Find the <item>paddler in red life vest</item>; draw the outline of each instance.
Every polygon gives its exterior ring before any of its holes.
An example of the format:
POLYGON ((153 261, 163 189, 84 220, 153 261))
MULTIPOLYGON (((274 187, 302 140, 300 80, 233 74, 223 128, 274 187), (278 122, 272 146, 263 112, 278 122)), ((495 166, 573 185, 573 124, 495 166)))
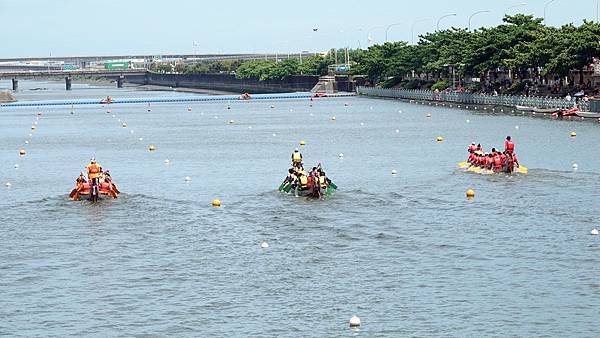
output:
POLYGON ((508 155, 507 157, 506 152, 502 152, 504 153, 500 153, 500 156, 502 164, 502 171, 507 172, 508 164, 508 155))
POLYGON ((513 153, 515 148, 515 144, 512 142, 511 137, 512 136, 507 136, 505 142, 505 151, 507 154, 511 154, 513 153))
POLYGON ((467 162, 472 165, 476 163, 475 162, 476 156, 474 151, 473 150, 469 150, 469 154, 467 162))
POLYGON ((471 143, 468 148, 469 153, 470 152, 473 152, 478 149, 476 147, 475 144, 476 143, 471 143))
MULTIPOLYGON (((493 155, 492 153, 488 153, 486 156, 485 167, 486 169, 491 170, 493 167, 493 155)), ((492 150, 493 152, 493 149, 492 150)))
POLYGON ((496 173, 500 172, 502 170, 502 166, 503 164, 501 156, 499 152, 494 149, 493 150, 493 168, 496 173))
POLYGON ((101 166, 97 163, 95 158, 93 157, 92 157, 89 164, 85 167, 88 173, 88 179, 90 179, 92 183, 96 182, 96 183, 102 172, 102 170, 101 166))

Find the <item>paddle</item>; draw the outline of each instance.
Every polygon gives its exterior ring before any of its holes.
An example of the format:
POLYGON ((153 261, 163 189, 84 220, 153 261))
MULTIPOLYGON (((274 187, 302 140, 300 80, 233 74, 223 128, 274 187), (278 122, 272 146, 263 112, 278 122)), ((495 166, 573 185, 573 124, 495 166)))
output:
POLYGON ((286 177, 280 185, 278 189, 280 192, 284 190, 287 183, 288 183, 289 178, 287 175, 286 177))
POLYGON ((120 192, 117 187, 114 183, 112 183, 112 187, 113 189, 116 194, 120 194, 120 192))
POLYGON ((72 198, 77 194, 77 190, 76 188, 74 189, 70 192, 69 197, 72 198))

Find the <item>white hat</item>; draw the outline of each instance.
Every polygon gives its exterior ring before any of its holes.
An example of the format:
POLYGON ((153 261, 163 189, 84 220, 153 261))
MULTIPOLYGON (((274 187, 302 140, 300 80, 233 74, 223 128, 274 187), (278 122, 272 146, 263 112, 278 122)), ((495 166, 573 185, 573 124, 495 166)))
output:
POLYGON ((300 150, 297 148, 296 147, 294 151, 297 152, 300 150))

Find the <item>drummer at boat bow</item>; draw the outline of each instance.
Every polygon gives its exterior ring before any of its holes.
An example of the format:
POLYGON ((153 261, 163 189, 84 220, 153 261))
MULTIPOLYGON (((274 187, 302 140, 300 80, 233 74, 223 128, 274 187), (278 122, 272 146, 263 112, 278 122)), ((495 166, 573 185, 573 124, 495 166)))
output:
POLYGON ((88 179, 93 180, 91 181, 96 181, 100 176, 102 172, 102 167, 97 163, 95 158, 93 157, 92 157, 89 164, 85 167, 88 173, 88 179))
POLYGON ((511 136, 507 136, 505 142, 505 152, 508 154, 512 154, 514 153, 515 145, 511 139, 511 136))
POLYGON ((301 153, 300 153, 298 148, 295 148, 294 152, 293 152, 291 157, 292 159, 292 163, 293 167, 301 168, 302 166, 302 160, 303 158, 301 153))

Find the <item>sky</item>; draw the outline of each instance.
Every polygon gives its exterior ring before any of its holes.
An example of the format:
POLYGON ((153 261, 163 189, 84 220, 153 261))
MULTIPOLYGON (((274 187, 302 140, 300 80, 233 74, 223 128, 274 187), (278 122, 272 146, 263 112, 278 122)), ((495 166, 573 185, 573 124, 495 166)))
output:
MULTIPOLYGON (((506 10, 509 14, 522 13, 543 17, 544 7, 551 0, 423 0, 419 1, 391 0, 344 0, 263 1, 121 0, 90 1, 86 0, 0 0, 0 22, 2 22, 4 43, 0 49, 0 57, 85 56, 98 55, 242 53, 322 51, 335 47, 365 48, 368 44, 384 42, 386 29, 390 41, 402 40, 411 42, 411 29, 414 24, 414 36, 435 30, 439 17, 456 13, 440 20, 440 29, 452 27, 467 27, 469 16, 478 11, 490 11, 475 15, 471 21, 471 28, 499 25, 506 10)), ((583 19, 596 21, 598 0, 554 0, 547 5, 546 24, 556 26, 571 23, 579 25, 583 19)))

